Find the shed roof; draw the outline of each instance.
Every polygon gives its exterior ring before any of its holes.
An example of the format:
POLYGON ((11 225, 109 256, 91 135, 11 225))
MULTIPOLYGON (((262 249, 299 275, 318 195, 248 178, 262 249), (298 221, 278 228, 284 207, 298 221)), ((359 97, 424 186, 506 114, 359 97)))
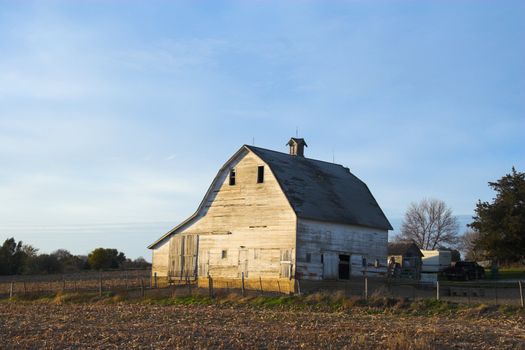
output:
POLYGON ((418 255, 423 258, 423 254, 419 248, 414 242, 410 241, 403 241, 401 242, 392 242, 388 244, 388 255, 401 255, 403 256, 410 252, 418 255))
POLYGON ((358 225, 388 230, 392 230, 392 227, 365 183, 351 173, 349 169, 337 164, 291 155, 284 153, 252 146, 244 145, 262 159, 270 167, 297 216, 301 218, 347 224, 358 225))

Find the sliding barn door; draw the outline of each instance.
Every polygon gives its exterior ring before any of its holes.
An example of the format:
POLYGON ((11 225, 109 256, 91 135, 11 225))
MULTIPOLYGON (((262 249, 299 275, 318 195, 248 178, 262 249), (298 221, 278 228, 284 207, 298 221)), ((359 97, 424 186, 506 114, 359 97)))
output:
POLYGON ((180 236, 174 235, 170 241, 170 261, 169 276, 175 278, 197 277, 198 246, 199 240, 199 235, 190 235, 180 236))

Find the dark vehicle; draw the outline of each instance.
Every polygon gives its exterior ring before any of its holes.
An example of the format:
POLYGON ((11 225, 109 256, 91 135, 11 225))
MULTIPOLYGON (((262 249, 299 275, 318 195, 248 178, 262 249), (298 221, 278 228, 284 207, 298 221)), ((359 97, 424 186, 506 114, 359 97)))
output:
POLYGON ((465 280, 465 281, 477 279, 481 279, 485 278, 485 273, 484 268, 479 265, 475 262, 463 261, 459 261, 444 270, 443 273, 449 280, 456 279, 465 280))

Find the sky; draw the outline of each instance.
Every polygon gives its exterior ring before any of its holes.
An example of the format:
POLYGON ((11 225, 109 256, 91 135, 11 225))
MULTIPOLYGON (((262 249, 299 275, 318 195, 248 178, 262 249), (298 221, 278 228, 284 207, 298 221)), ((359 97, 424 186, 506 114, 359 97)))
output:
POLYGON ((342 163, 366 183, 397 231, 409 203, 431 197, 445 201, 465 224, 473 214, 477 200, 489 201, 495 195, 486 184, 510 172, 512 166, 525 172, 525 1, 284 1, 0 1, 0 241, 13 237, 48 253, 61 247, 82 255, 98 247, 118 248, 131 258, 152 256, 145 247, 194 212, 219 168, 243 143, 286 152, 286 141, 297 134, 307 140, 306 157, 342 163))

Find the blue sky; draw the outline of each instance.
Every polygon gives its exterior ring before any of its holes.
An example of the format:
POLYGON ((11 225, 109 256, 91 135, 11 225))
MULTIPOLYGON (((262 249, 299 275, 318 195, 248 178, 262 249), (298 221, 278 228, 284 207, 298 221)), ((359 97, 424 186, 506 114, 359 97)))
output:
POLYGON ((343 164, 367 183, 395 227, 410 202, 429 197, 444 199, 461 218, 471 217, 477 199, 490 200, 493 195, 486 184, 510 171, 513 164, 522 172, 525 161, 525 3, 521 1, 287 1, 184 2, 150 1, 0 1, 0 240, 13 236, 48 252, 61 247, 81 255, 99 246, 119 248, 129 256, 151 258, 146 246, 194 211, 219 167, 244 143, 286 152, 285 142, 297 132, 308 141, 307 156, 343 164))

